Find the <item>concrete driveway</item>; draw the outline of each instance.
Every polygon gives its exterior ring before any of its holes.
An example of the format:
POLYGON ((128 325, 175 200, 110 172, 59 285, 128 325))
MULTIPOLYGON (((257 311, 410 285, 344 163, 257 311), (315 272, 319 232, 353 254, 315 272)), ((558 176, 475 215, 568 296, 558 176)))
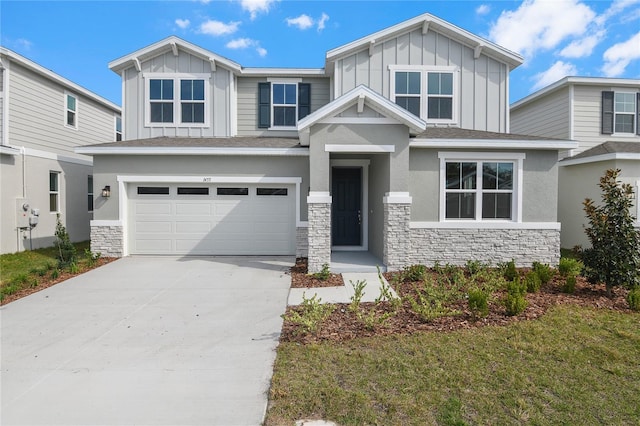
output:
POLYGON ((262 423, 273 364, 291 279, 285 273, 294 262, 294 257, 129 257, 117 261, 0 308, 1 332, 1 425, 256 425, 262 423))

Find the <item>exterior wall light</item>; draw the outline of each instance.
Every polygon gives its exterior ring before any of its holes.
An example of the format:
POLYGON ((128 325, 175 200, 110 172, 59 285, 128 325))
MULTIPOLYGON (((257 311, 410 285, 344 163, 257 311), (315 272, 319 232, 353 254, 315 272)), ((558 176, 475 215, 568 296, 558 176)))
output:
POLYGON ((101 195, 105 198, 109 198, 111 194, 110 187, 111 186, 107 185, 102 189, 101 195))

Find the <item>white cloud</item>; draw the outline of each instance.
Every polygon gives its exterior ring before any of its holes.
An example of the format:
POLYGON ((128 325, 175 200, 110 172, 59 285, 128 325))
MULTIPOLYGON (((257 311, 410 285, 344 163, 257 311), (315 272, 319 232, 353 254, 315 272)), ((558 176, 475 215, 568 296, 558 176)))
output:
POLYGON ((295 18, 287 18, 286 21, 288 26, 295 26, 302 30, 306 30, 314 25, 314 20, 306 14, 303 14, 295 18))
POLYGON ((175 22, 176 25, 182 29, 185 29, 189 27, 190 23, 189 19, 176 19, 175 22))
POLYGON ((33 43, 32 42, 28 40, 23 38, 19 38, 14 41, 15 46, 22 49, 26 51, 29 51, 33 45, 33 43))
POLYGON ((515 11, 503 11, 498 19, 490 28, 489 37, 498 44, 529 57, 534 55, 538 50, 547 50, 555 48, 566 39, 573 36, 581 36, 585 34, 589 25, 596 15, 591 8, 577 0, 556 1, 540 0, 525 0, 515 11))
POLYGON ((255 48, 255 49, 259 56, 263 57, 267 55, 267 50, 261 47, 259 41, 248 38, 238 38, 240 39, 235 39, 228 42, 225 46, 230 49, 240 49, 255 48))
POLYGON ((219 21, 213 20, 207 20, 200 25, 200 32, 206 34, 216 36, 231 34, 235 33, 238 29, 240 22, 234 22, 224 23, 219 21))
POLYGON ((640 4, 640 0, 615 0, 607 10, 596 18, 595 21, 597 25, 603 25, 609 19, 618 14, 628 7, 636 4, 640 4))
POLYGON ((318 21, 317 26, 317 30, 320 31, 324 30, 326 23, 330 18, 327 14, 323 12, 320 19, 318 21))
POLYGON ((602 72, 608 77, 617 77, 622 75, 631 61, 640 59, 640 31, 626 41, 613 45, 604 52, 603 57, 605 62, 602 68, 602 72))
POLYGON ((602 40, 606 33, 603 29, 596 33, 577 40, 572 41, 569 45, 566 46, 559 52, 560 56, 571 58, 579 58, 586 57, 591 55, 596 45, 602 40))
POLYGON ((257 18, 258 13, 268 13, 269 10, 273 3, 274 3, 278 0, 239 0, 241 4, 242 9, 250 13, 251 21, 257 18))
POLYGON ((577 74, 577 70, 574 64, 556 61, 549 69, 533 76, 535 83, 532 90, 536 90, 547 86, 567 76, 573 76, 577 74))
POLYGON ((475 10, 476 14, 479 15, 485 15, 490 12, 491 9, 489 5, 484 4, 480 4, 475 10))

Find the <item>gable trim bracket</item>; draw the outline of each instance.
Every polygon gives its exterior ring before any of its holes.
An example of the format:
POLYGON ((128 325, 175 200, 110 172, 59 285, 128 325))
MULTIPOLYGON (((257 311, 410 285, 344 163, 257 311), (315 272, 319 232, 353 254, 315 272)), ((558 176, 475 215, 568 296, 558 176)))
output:
POLYGON ((479 59, 483 49, 485 46, 482 44, 478 44, 474 49, 474 59, 479 59))

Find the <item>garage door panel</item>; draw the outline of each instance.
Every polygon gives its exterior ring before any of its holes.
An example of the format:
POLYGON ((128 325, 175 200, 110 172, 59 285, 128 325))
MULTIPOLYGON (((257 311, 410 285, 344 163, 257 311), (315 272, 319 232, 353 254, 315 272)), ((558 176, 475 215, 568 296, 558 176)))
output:
POLYGON ((130 245, 132 254, 183 254, 206 255, 254 255, 271 254, 290 255, 295 253, 295 188, 287 185, 288 195, 256 195, 259 185, 241 185, 248 188, 248 195, 217 195, 216 184, 209 186, 209 195, 182 195, 177 193, 178 184, 170 184, 169 195, 138 195, 134 185, 130 206, 130 245), (154 196, 163 200, 150 199, 154 196))

